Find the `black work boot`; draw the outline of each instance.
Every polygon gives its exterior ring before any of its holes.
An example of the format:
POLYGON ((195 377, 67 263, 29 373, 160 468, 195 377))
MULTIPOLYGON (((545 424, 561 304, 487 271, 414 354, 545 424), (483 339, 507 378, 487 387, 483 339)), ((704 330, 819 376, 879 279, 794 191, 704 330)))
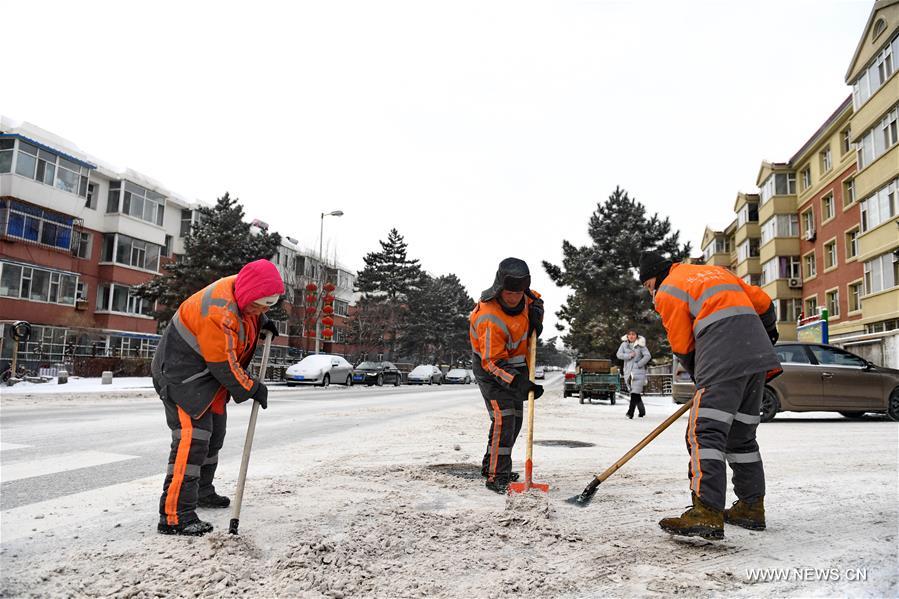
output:
POLYGON ((763 496, 751 501, 737 500, 730 509, 724 509, 724 521, 750 530, 766 530, 764 505, 763 496))
POLYGON ((197 503, 198 507, 211 508, 227 508, 230 504, 230 499, 227 497, 219 495, 214 492, 204 497, 199 497, 197 503))
POLYGON ((156 530, 161 534, 172 535, 201 536, 212 531, 214 527, 210 523, 202 521, 198 519, 184 524, 170 525, 160 521, 156 530))
MULTIPOLYGON (((509 480, 514 482, 519 480, 519 473, 514 471, 509 473, 509 480)), ((481 469, 481 476, 488 479, 489 474, 486 469, 481 469)))
POLYGON ((697 536, 711 540, 722 540, 724 536, 724 511, 707 506, 701 502, 697 496, 692 494, 693 506, 686 511, 679 517, 663 518, 658 525, 667 532, 674 535, 689 536, 697 536))
POLYGON ((488 480, 485 484, 486 488, 499 494, 507 494, 510 481, 510 477, 506 476, 497 476, 492 480, 488 480))

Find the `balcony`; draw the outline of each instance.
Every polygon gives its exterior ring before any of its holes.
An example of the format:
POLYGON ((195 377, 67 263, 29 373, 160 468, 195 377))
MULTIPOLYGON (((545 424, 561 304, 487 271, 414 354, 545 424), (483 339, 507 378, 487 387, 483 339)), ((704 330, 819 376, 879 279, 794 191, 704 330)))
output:
POLYGON ((759 223, 763 223, 776 214, 787 214, 796 213, 797 209, 796 195, 780 195, 772 197, 766 204, 759 206, 759 223))
POLYGON ((856 195, 857 198, 865 198, 873 192, 881 187, 895 177, 899 171, 899 145, 898 143, 867 167, 856 175, 855 179, 856 195))
POLYGON ((740 262, 736 264, 735 274, 741 278, 747 275, 761 275, 761 265, 759 257, 751 257, 740 262))
POLYGON ((893 217, 893 218, 858 236, 858 252, 857 261, 863 262, 894 249, 899 245, 899 217, 893 217))
POLYGON ((899 286, 895 286, 891 288, 871 295, 861 297, 864 320, 866 323, 895 318, 899 317, 899 286))
POLYGON ((113 233, 120 233, 136 239, 153 243, 165 247, 165 241, 166 233, 165 229, 152 223, 128 215, 117 213, 107 213, 104 217, 104 232, 113 233))
MULTIPOLYGON (((896 98, 899 98, 899 76, 895 74, 856 112, 851 117, 851 130, 853 134, 852 142, 856 143, 871 127, 876 125, 896 102, 896 98)), ((892 60, 897 61, 895 55, 892 60)))
POLYGON ((790 288, 788 279, 777 279, 761 287, 772 299, 781 299, 802 298, 802 288, 790 288))
POLYGON ((757 222, 749 222, 736 229, 734 236, 735 245, 738 246, 747 239, 760 238, 760 224, 757 222))
POLYGON ((760 263, 764 263, 772 259, 777 256, 796 256, 800 255, 800 241, 798 237, 776 237, 760 247, 760 253, 759 257, 760 263))

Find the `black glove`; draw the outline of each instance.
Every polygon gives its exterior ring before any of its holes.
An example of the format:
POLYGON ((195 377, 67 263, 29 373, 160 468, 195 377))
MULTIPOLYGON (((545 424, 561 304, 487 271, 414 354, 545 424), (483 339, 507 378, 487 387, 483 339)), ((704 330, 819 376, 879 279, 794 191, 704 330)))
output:
POLYGON ((519 374, 514 378, 511 386, 516 393, 521 397, 523 401, 528 399, 528 394, 533 391, 535 400, 542 396, 544 390, 542 386, 535 383, 529 379, 527 375, 523 374, 519 374))
POLYGON ((544 303, 541 298, 534 298, 528 309, 529 327, 529 333, 536 331, 538 338, 541 334, 543 329, 544 303))
POLYGON ((268 331, 272 333, 272 341, 280 335, 275 324, 273 320, 266 318, 262 318, 260 325, 260 336, 263 331, 268 331))
POLYGON ((776 327, 773 328, 767 331, 769 337, 773 346, 776 344, 779 338, 779 333, 776 327))
POLYGON ((265 384, 259 381, 258 388, 252 396, 253 399, 259 403, 262 409, 267 409, 267 403, 268 391, 265 384))

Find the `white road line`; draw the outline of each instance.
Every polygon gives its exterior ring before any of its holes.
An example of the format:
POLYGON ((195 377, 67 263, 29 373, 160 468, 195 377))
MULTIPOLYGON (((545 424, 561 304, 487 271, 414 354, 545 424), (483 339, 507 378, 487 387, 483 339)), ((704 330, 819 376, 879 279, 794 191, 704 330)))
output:
POLYGON ((138 458, 138 456, 91 451, 84 451, 55 456, 43 459, 21 461, 10 463, 5 463, 0 466, 0 481, 7 482, 44 475, 58 473, 88 467, 96 466, 138 458))
POLYGON ((32 446, 26 445, 0 442, 0 451, 12 450, 31 447, 32 446))

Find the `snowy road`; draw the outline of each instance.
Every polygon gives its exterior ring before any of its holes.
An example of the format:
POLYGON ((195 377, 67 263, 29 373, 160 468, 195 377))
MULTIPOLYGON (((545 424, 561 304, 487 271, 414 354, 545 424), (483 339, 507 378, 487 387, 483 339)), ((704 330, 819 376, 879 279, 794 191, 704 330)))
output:
MULTIPOLYGON (((682 419, 602 486, 590 507, 581 510, 562 501, 582 490, 593 472, 607 467, 676 408, 667 399, 648 397, 647 418, 626 420, 623 405, 579 405, 576 398, 562 399, 558 374, 547 380, 548 394, 538 402, 534 478, 553 485, 548 496, 506 498, 487 492, 477 472, 488 421, 477 387, 310 389, 278 392, 260 418, 241 519, 241 537, 227 536, 228 511, 205 510, 200 514, 214 523, 217 531, 201 539, 162 537, 155 533, 156 509, 169 435, 155 398, 4 400, 0 406, 0 503, 0 596, 413 597, 755 596, 899 596, 899 513, 899 426, 880 418, 853 422, 831 414, 783 415, 759 428, 768 481, 768 531, 754 532, 727 527, 723 543, 673 539, 657 528, 658 518, 680 512, 689 501, 682 419), (754 581, 755 568, 764 576, 779 576, 782 580, 754 581)), ((229 432, 219 469, 219 491, 232 493, 249 409, 240 405, 230 410, 229 432)), ((524 448, 519 442, 513 459, 520 466, 524 448)))

